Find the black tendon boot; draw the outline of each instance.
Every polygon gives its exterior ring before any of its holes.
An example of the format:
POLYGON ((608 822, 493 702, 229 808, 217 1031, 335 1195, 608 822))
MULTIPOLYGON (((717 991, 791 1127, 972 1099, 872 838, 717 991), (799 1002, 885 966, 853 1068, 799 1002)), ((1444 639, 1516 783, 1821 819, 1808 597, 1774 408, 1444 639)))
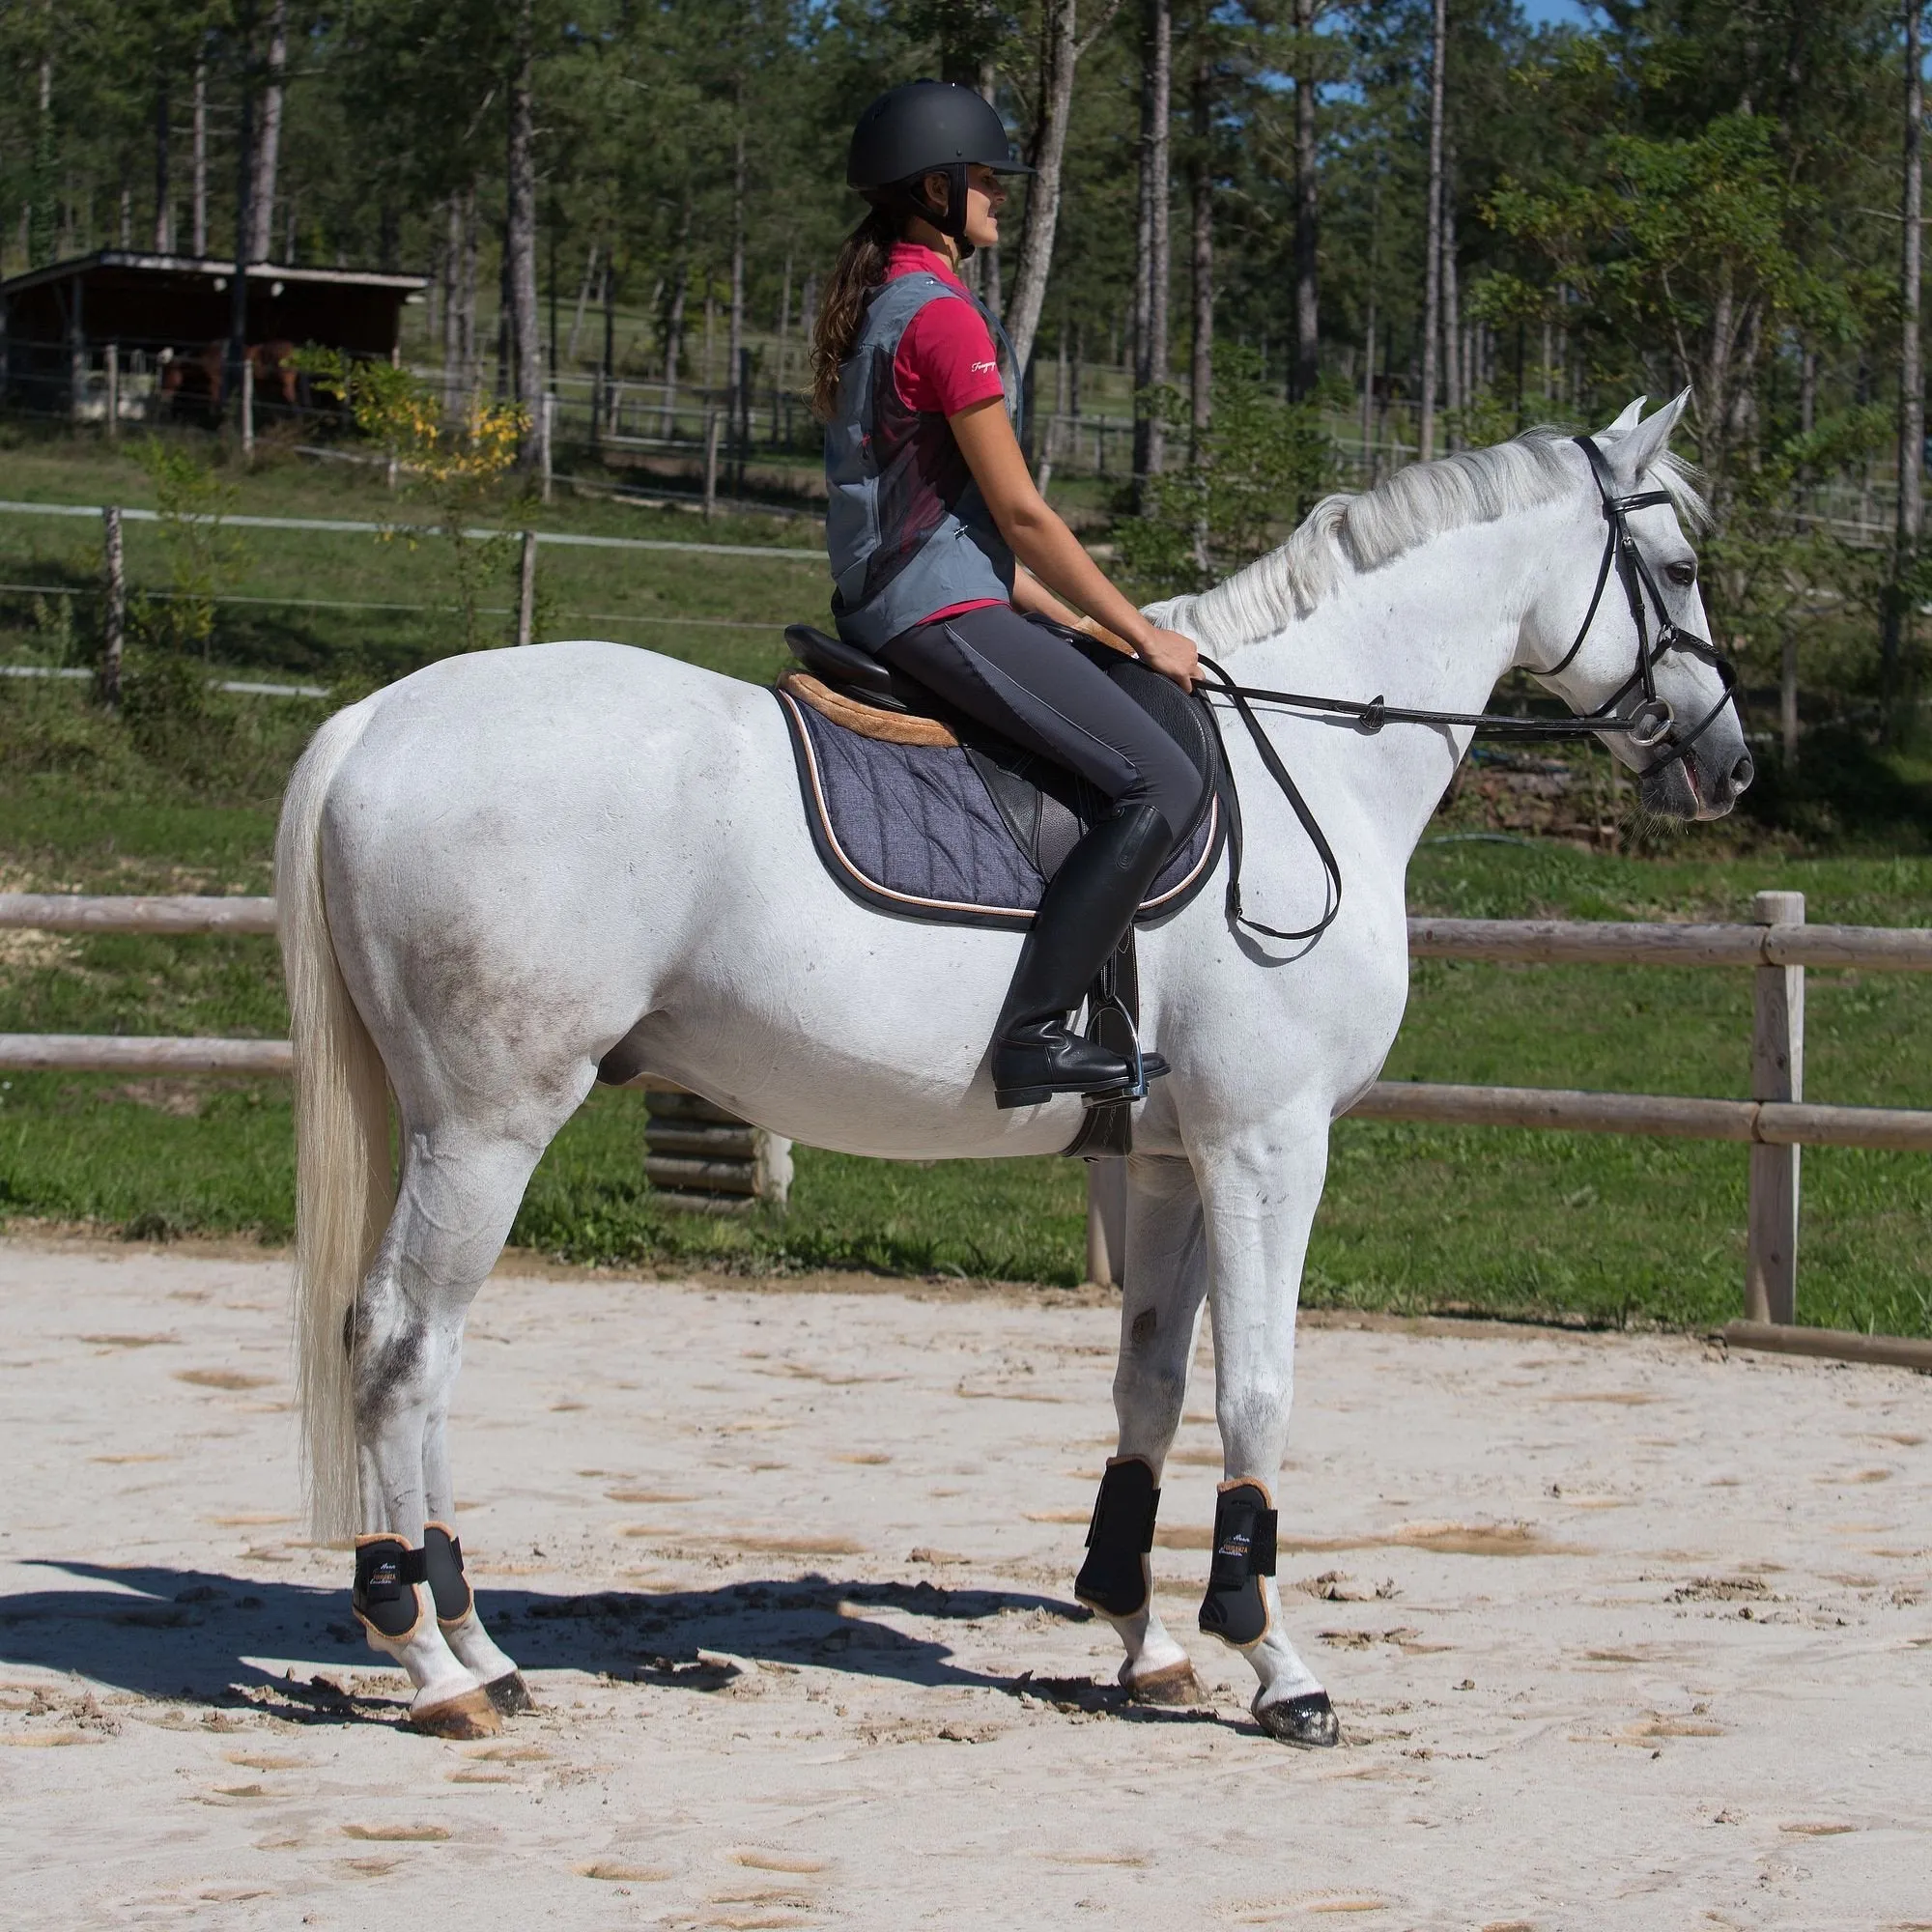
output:
POLYGON ((435 1520, 426 1524, 423 1559, 426 1579, 431 1587, 440 1624, 446 1628, 461 1622, 472 1608, 473 1595, 465 1574, 460 1541, 446 1524, 435 1520))
POLYGON ((1103 1097, 1131 1089, 1135 1072, 1122 1055, 1080 1037, 1066 1024, 1099 969, 1114 950, 1170 852, 1173 836, 1161 812, 1149 804, 1122 810, 1093 827, 1066 857, 1050 882, 1028 933, 995 1033, 991 1064, 997 1105, 1003 1109, 1039 1104, 1062 1093, 1103 1097))
POLYGON ((1263 1486, 1250 1480, 1223 1483, 1218 1492, 1208 1583, 1198 1619, 1201 1630, 1241 1649, 1261 1641, 1268 1634, 1269 1614, 1263 1579, 1276 1573, 1276 1514, 1263 1486))
POLYGON ((1074 1584, 1076 1599, 1109 1618, 1132 1617, 1146 1608, 1150 1592, 1148 1555, 1151 1548, 1160 1493, 1151 1464, 1141 1457, 1109 1459, 1091 1519, 1086 1544, 1088 1553, 1074 1584))
POLYGON ((423 1550, 411 1548, 400 1535, 377 1534, 357 1537, 355 1550, 355 1574, 351 1602, 356 1615, 376 1634, 398 1642, 410 1640, 417 1630, 424 1609, 414 1586, 427 1580, 423 1550))

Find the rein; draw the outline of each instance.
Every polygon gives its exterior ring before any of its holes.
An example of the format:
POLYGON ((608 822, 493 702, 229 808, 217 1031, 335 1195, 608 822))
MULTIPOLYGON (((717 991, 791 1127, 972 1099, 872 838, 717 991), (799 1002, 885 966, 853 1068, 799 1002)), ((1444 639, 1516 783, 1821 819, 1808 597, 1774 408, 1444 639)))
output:
POLYGON ((1608 464, 1588 435, 1573 439, 1586 455, 1608 527, 1592 595, 1575 641, 1554 665, 1531 674, 1544 679, 1560 674, 1578 655, 1596 619, 1613 564, 1629 606, 1637 639, 1633 673, 1594 711, 1566 719, 1544 720, 1505 714, 1456 712, 1390 706, 1381 695, 1366 701, 1316 696, 1238 685, 1220 665, 1203 654, 1198 661, 1212 679, 1208 690, 1227 699, 1245 727, 1265 769, 1292 808, 1327 873, 1326 909, 1317 923, 1293 932, 1273 928, 1244 916, 1240 889, 1242 843, 1238 801, 1229 814, 1229 878, 1225 906, 1230 922, 1271 939, 1293 942, 1318 939, 1340 914, 1343 888, 1341 868, 1326 837, 1252 708, 1257 701, 1353 723, 1367 736, 1392 724, 1465 727, 1475 736, 1551 742, 1612 733, 1629 736, 1639 748, 1659 752, 1642 770, 1646 774, 1682 760, 1733 698, 1737 675, 1729 660, 1709 641, 1677 626, 1627 523, 1630 513, 1674 500, 1664 489, 1618 497, 1608 464), (1679 737, 1671 709, 1657 694, 1654 672, 1657 662, 1672 649, 1696 657, 1719 670, 1721 697, 1690 731, 1679 737), (1630 717, 1619 715, 1618 707, 1638 691, 1642 698, 1630 717), (1658 622, 1653 645, 1646 597, 1658 622))

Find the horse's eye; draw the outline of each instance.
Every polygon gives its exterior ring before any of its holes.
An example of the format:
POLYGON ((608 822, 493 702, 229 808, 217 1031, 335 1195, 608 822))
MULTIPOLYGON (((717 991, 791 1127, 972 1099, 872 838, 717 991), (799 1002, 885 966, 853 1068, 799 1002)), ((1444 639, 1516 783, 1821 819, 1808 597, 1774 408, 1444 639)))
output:
POLYGON ((1696 582, 1697 568, 1694 561, 1681 560, 1667 565, 1665 573, 1671 582, 1681 587, 1690 587, 1696 582))

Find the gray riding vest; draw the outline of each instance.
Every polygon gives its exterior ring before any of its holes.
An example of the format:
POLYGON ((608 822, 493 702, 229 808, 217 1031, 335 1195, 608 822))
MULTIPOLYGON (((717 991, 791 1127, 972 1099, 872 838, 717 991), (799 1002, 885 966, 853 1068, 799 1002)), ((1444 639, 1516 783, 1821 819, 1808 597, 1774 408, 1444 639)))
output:
POLYGON ((1009 600, 1015 566, 943 414, 912 412, 898 399, 893 366, 904 331, 921 309, 934 299, 969 299, 929 272, 915 272, 887 281, 871 297, 855 349, 840 370, 838 413, 825 433, 828 552, 835 583, 833 612, 842 639, 871 652, 939 610, 977 599, 1009 600))

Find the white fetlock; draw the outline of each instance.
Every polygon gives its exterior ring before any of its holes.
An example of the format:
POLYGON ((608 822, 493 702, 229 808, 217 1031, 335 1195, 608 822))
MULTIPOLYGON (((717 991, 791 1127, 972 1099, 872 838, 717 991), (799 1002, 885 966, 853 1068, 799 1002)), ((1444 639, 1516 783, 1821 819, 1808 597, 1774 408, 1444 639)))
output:
POLYGON ((506 1717, 531 1711, 533 1703, 514 1661, 490 1638, 476 1611, 474 1596, 465 1575, 461 1544, 449 1524, 433 1520, 425 1524, 424 1567, 428 1583, 438 1605, 440 1632, 456 1657, 477 1677, 497 1713, 506 1717))
POLYGON ((404 1638, 391 1637, 364 1621, 369 1647, 391 1658, 405 1669, 416 1690, 409 1709, 412 1725, 445 1736, 488 1736, 500 1732, 500 1719, 486 1691, 484 1680, 459 1659, 446 1642, 435 1617, 433 1602, 426 1584, 414 1585, 420 1611, 415 1625, 404 1638))
POLYGON ((1204 1701, 1206 1694, 1185 1650, 1167 1632, 1151 1607, 1133 1617, 1115 1620, 1115 1627, 1128 1652, 1116 1678, 1136 1703, 1183 1704, 1204 1701))
POLYGON ((472 1605, 462 1617, 439 1625, 443 1638, 458 1661, 475 1676, 498 1710, 506 1714, 531 1709, 531 1703, 517 1664, 489 1635, 472 1605))
POLYGON ((455 1656, 440 1629, 433 1595, 416 1556, 396 1536, 377 1535, 357 1538, 358 1582, 354 1605, 370 1648, 401 1664, 414 1689, 409 1716, 412 1725, 443 1737, 488 1737, 501 1731, 500 1719, 479 1677, 455 1656), (406 1601, 414 1613, 407 1629, 386 1632, 372 1619, 372 1609, 392 1625, 406 1601))

